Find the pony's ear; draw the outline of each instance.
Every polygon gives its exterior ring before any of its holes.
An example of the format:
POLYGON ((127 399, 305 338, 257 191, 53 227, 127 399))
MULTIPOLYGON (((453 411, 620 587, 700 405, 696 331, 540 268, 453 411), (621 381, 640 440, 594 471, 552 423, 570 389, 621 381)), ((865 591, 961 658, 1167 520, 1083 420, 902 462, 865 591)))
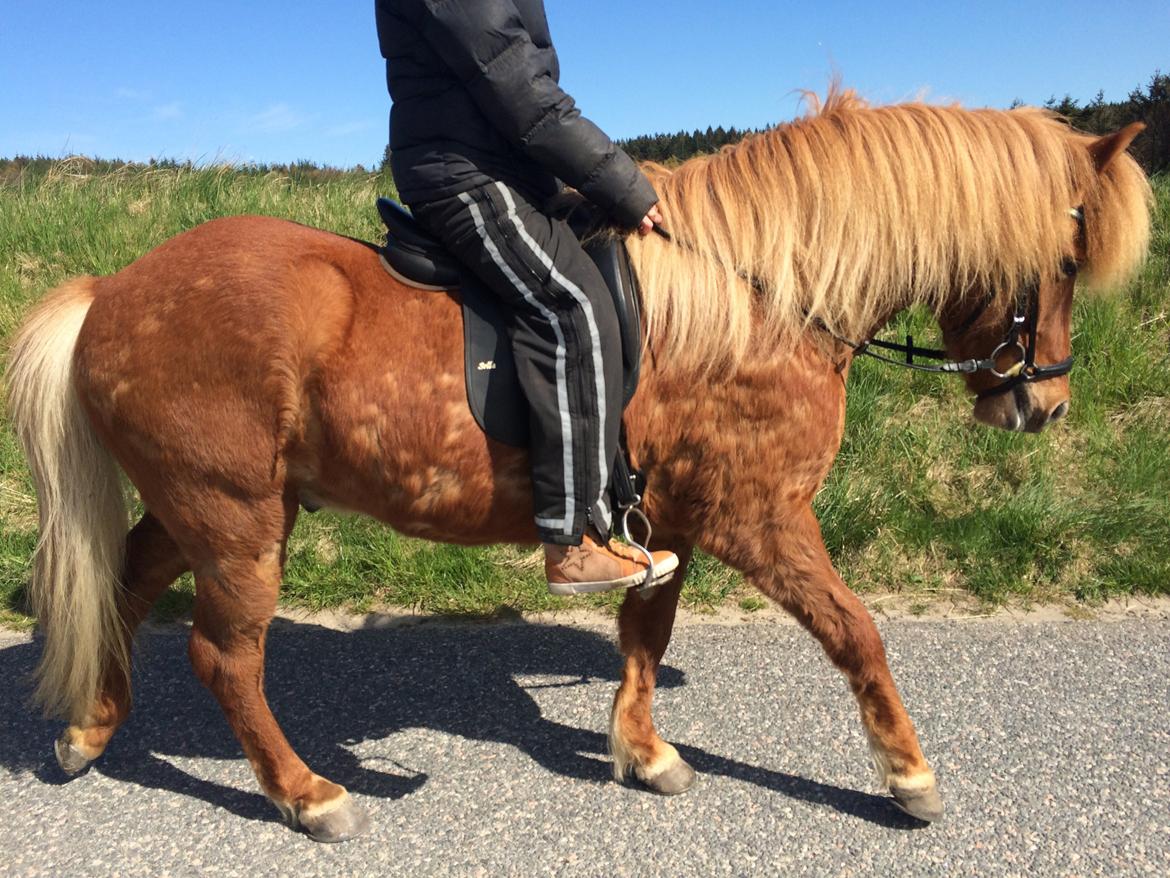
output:
POLYGON ((1146 127, 1143 122, 1134 122, 1111 134, 1101 137, 1088 146, 1089 152, 1099 173, 1106 169, 1118 156, 1127 149, 1132 142, 1146 127))

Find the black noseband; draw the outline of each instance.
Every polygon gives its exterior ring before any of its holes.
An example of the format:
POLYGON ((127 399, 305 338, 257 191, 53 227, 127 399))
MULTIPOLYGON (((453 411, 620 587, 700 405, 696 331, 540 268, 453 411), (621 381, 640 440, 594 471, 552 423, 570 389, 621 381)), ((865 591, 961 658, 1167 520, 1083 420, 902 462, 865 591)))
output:
POLYGON ((1027 298, 1027 310, 1022 314, 1018 302, 1008 338, 996 348, 990 359, 994 363, 1000 354, 1014 347, 1021 353, 1018 362, 1006 370, 991 368, 993 375, 1006 380, 976 395, 976 400, 980 401, 1009 392, 1021 384, 1053 378, 1069 374, 1073 364, 1072 355, 1054 364, 1039 366, 1035 364, 1039 296, 1037 287, 1029 291, 1027 298), (1020 342, 1020 334, 1027 332, 1027 345, 1020 342))

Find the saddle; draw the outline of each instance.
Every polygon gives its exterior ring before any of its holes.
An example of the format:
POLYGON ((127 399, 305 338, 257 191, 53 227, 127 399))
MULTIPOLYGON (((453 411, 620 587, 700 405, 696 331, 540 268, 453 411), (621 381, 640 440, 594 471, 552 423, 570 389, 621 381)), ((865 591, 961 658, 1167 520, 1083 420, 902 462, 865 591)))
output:
MULTIPOLYGON (((400 282, 418 289, 457 293, 462 305, 468 404, 476 421, 489 437, 516 448, 529 446, 529 406, 518 379, 508 333, 509 315, 507 305, 448 252, 441 242, 422 229, 408 211, 392 199, 379 198, 376 205, 387 230, 386 244, 379 250, 383 267, 400 282)), ((580 202, 567 202, 566 209, 557 212, 583 240, 584 249, 598 267, 609 288, 618 315, 623 361, 623 407, 629 403, 638 385, 642 345, 639 289, 623 240, 612 236, 587 234, 595 226, 580 202)))

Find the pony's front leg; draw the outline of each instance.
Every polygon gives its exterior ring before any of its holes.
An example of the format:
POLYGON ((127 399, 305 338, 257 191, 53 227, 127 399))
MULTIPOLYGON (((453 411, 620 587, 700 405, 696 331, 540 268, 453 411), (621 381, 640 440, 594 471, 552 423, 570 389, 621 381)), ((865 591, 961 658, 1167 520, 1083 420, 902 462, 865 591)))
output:
POLYGON ((611 717, 609 739, 616 780, 622 783, 631 773, 654 791, 664 794, 677 794, 686 791, 694 782, 695 772, 679 755, 676 749, 658 735, 651 718, 651 705, 658 667, 670 638, 681 588, 692 549, 687 543, 676 542, 669 547, 679 556, 680 564, 671 582, 658 587, 652 597, 645 599, 634 589, 629 590, 622 607, 619 622, 619 646, 625 660, 621 684, 615 696, 611 717))
POLYGON ((933 772, 923 756, 914 727, 904 707, 890 672, 880 636, 869 612, 838 576, 825 549, 818 523, 810 508, 804 509, 781 533, 774 534, 778 555, 772 568, 751 577, 756 586, 791 612, 804 627, 818 639, 831 661, 845 674, 856 697, 879 775, 903 810, 924 821, 934 821, 942 816, 943 808, 933 772))

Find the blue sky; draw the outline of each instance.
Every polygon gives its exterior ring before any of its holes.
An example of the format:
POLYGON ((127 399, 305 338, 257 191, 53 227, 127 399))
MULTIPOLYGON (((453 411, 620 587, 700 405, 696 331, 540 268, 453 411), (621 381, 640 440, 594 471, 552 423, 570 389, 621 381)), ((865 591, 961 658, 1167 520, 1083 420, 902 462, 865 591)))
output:
MULTIPOLYGON (((716 125, 756 127, 795 115, 798 89, 823 90, 834 70, 870 100, 882 103, 918 97, 1004 107, 1017 97, 1031 104, 1065 92, 1086 101, 1102 88, 1108 99, 1120 99, 1159 68, 1170 71, 1170 1, 1108 3, 986 0, 981 3, 789 3, 772 0, 668 0, 545 0, 562 62, 562 82, 588 115, 615 137, 716 125)), ((152 157, 235 162, 284 162, 304 159, 340 166, 377 163, 385 145, 388 102, 374 28, 372 1, 306 0, 184 3, 5 0, 0 19, 0 156, 81 154, 142 160, 152 157)))

